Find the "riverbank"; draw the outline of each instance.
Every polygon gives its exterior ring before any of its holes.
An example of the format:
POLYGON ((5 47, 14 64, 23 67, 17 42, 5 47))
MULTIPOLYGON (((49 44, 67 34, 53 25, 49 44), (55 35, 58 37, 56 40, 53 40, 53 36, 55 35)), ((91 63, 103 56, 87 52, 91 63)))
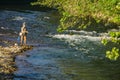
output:
POLYGON ((6 40, 2 38, 0 38, 0 80, 4 80, 9 79, 11 80, 13 76, 14 75, 12 75, 15 70, 16 72, 17 67, 15 65, 15 60, 16 56, 22 54, 24 51, 29 50, 33 48, 33 46, 25 45, 26 46, 13 45, 11 44, 15 43, 9 40, 6 40))

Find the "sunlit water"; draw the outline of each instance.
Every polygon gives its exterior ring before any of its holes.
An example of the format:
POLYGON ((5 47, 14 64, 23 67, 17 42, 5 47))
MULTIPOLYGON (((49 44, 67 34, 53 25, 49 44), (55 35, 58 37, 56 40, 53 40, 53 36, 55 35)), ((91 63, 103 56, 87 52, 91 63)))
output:
POLYGON ((27 28, 29 32, 28 37, 28 42, 26 42, 30 45, 35 45, 34 49, 23 53, 22 55, 17 56, 15 61, 18 68, 14 73, 14 80, 120 80, 120 67, 119 69, 120 64, 119 60, 115 61, 111 61, 106 58, 105 57, 105 50, 109 48, 104 46, 100 42, 103 37, 108 35, 105 33, 101 33, 91 32, 81 31, 79 32, 73 31, 74 35, 67 34, 55 34, 55 26, 58 26, 57 25, 53 23, 57 23, 57 17, 56 13, 52 12, 48 12, 30 11, 21 12, 11 11, 1 11, 0 16, 0 28, 3 30, 9 30, 6 35, 10 35, 14 37, 12 38, 16 41, 20 30, 21 23, 25 21, 27 24, 27 28))

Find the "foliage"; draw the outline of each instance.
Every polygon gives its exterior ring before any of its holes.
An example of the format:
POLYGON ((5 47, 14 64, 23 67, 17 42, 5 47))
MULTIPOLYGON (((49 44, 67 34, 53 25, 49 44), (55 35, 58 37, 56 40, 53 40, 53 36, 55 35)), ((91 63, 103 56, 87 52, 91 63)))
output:
POLYGON ((106 45, 110 42, 114 43, 116 46, 111 49, 111 51, 106 51, 106 57, 112 60, 114 60, 118 59, 120 52, 120 46, 119 48, 120 42, 120 32, 109 32, 110 37, 111 35, 111 39, 109 39, 109 40, 105 38, 105 39, 102 40, 102 42, 105 46, 106 45))
MULTIPOLYGON (((62 16, 60 20, 60 27, 59 25, 58 31, 61 32, 67 29, 75 28, 80 29, 82 28, 83 29, 91 25, 92 24, 93 24, 93 20, 95 20, 94 22, 99 23, 105 23, 105 26, 108 25, 113 26, 111 27, 116 27, 112 25, 109 23, 113 23, 117 25, 120 25, 120 0, 36 0, 38 1, 31 4, 34 5, 42 5, 53 8, 58 9, 60 13, 62 16)), ((119 40, 120 34, 120 32, 110 32, 111 40, 108 40, 108 41, 105 39, 101 42, 105 45, 107 45, 109 42, 110 41, 116 44, 120 44, 120 38, 119 40)), ((114 47, 111 51, 107 51, 106 53, 106 57, 108 57, 110 59, 115 60, 117 59, 119 55, 118 56, 119 51, 119 47, 114 47), (109 56, 112 55, 112 57, 109 56), (116 56, 117 54, 117 58, 116 56)), ((107 27, 103 28, 105 29, 107 27)))
POLYGON ((92 18, 91 17, 96 20, 97 24, 98 23, 102 20, 104 20, 108 22, 108 23, 111 22, 118 24, 120 24, 119 19, 120 21, 120 15, 119 17, 120 9, 120 0, 39 0, 36 2, 32 3, 32 5, 42 5, 50 7, 57 9, 58 9, 62 16, 60 21, 60 25, 58 31, 71 28, 71 27, 84 28, 85 28, 91 24, 91 19, 88 18, 92 18))
POLYGON ((112 60, 117 60, 117 59, 119 56, 119 49, 118 49, 115 47, 113 47, 111 51, 107 51, 106 53, 106 57, 112 60))

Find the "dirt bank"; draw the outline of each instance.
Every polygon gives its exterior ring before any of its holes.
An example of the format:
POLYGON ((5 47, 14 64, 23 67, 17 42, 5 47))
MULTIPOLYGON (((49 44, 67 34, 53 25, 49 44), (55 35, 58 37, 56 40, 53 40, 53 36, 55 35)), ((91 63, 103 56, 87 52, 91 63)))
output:
POLYGON ((13 42, 8 39, 4 39, 6 37, 4 35, 4 38, 1 36, 0 39, 0 80, 4 80, 8 79, 6 80, 10 79, 11 80, 13 77, 13 75, 12 75, 15 70, 17 69, 15 65, 15 59, 16 55, 19 55, 23 53, 21 52, 25 52, 24 51, 32 49, 34 47, 30 46, 26 45, 27 46, 21 46, 15 45, 17 46, 13 45, 15 42, 13 42))

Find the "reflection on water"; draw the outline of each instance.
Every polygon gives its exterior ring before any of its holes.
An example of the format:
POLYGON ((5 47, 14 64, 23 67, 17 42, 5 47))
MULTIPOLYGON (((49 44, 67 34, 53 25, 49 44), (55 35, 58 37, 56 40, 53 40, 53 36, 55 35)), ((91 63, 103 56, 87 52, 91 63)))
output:
POLYGON ((94 61, 89 63, 85 63, 78 61, 80 60, 69 59, 71 60, 66 59, 68 60, 64 60, 58 61, 61 63, 61 67, 64 73, 71 77, 72 80, 120 80, 120 74, 119 70, 120 70, 119 66, 120 66, 119 62, 102 61, 98 60, 100 61, 94 61))

